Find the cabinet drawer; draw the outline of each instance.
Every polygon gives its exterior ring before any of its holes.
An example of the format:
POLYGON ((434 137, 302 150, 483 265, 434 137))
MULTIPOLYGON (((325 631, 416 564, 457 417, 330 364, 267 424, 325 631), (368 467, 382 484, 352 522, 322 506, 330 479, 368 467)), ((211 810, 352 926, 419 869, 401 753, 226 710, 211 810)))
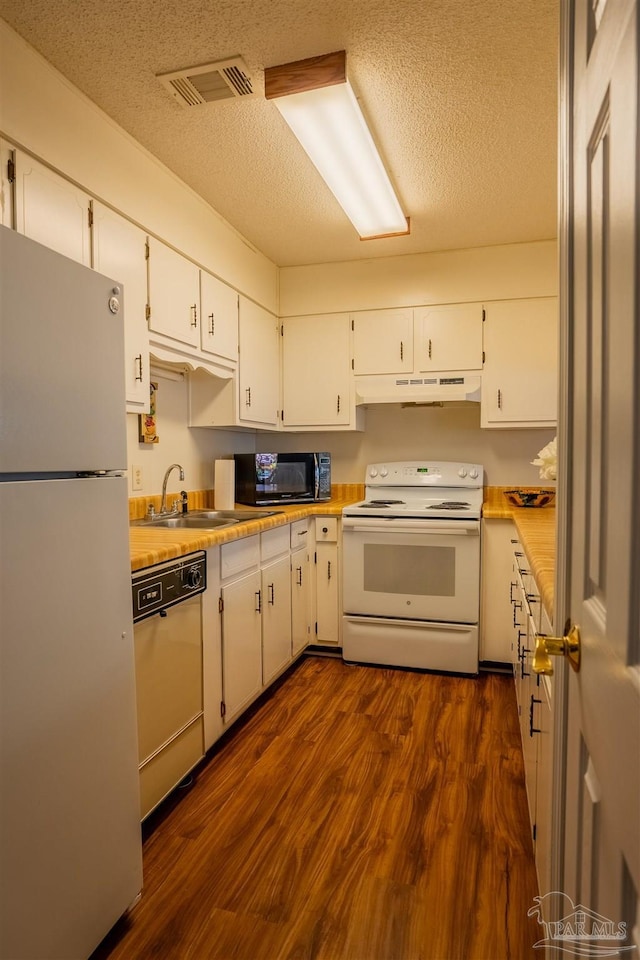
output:
POLYGON ((289 529, 289 525, 284 525, 265 532, 261 534, 261 558, 263 562, 288 552, 290 539, 289 529))
POLYGON ((337 542, 338 538, 338 519, 333 517, 320 517, 315 520, 316 542, 337 542))
POLYGON ((292 551, 296 550, 307 545, 309 537, 309 520, 305 518, 302 520, 296 521, 290 525, 290 547, 292 551))
POLYGON ((225 544, 221 545, 220 573, 221 579, 224 580, 245 570, 259 566, 260 560, 260 542, 258 534, 225 544))

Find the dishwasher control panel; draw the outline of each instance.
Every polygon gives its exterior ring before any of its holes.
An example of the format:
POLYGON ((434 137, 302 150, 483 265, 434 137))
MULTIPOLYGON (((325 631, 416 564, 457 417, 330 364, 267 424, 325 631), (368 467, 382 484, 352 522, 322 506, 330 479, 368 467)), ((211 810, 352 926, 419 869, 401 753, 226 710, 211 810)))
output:
POLYGON ((156 613, 162 613, 165 609, 202 592, 206 589, 206 553, 199 552, 136 572, 132 576, 132 590, 133 618, 135 622, 156 613))

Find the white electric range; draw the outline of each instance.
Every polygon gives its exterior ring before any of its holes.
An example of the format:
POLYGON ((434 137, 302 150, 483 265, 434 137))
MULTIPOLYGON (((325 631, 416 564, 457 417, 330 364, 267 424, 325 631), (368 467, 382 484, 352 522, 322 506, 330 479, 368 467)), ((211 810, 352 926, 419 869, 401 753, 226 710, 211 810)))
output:
POLYGON ((480 600, 480 521, 483 497, 483 468, 479 464, 425 460, 370 464, 367 468, 365 500, 343 509, 343 656, 344 660, 471 674, 478 671, 478 627, 480 600))

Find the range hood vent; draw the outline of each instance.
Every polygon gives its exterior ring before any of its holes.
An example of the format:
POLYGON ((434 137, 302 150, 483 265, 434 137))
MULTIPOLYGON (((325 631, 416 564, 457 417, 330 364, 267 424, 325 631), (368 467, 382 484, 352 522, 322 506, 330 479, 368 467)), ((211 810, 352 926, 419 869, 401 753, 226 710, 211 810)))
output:
POLYGON ((463 375, 452 374, 432 377, 417 377, 401 378, 390 376, 375 377, 371 376, 356 377, 356 405, 366 405, 388 403, 438 405, 450 403, 472 402, 477 404, 481 398, 481 377, 477 375, 463 375))
POLYGON ((201 106, 207 103, 230 99, 236 97, 250 96, 254 94, 252 81, 246 66, 241 57, 237 56, 226 60, 200 66, 188 67, 181 70, 156 76, 179 104, 185 107, 201 106))

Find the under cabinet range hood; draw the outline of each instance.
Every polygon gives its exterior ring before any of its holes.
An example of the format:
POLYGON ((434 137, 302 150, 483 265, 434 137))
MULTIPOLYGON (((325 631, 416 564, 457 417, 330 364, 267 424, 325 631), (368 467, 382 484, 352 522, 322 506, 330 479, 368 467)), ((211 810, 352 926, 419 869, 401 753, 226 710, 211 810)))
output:
POLYGON ((450 375, 415 377, 377 376, 356 377, 356 405, 364 405, 396 403, 410 405, 430 405, 437 406, 456 403, 479 403, 481 398, 481 379, 480 375, 448 374, 450 375))

